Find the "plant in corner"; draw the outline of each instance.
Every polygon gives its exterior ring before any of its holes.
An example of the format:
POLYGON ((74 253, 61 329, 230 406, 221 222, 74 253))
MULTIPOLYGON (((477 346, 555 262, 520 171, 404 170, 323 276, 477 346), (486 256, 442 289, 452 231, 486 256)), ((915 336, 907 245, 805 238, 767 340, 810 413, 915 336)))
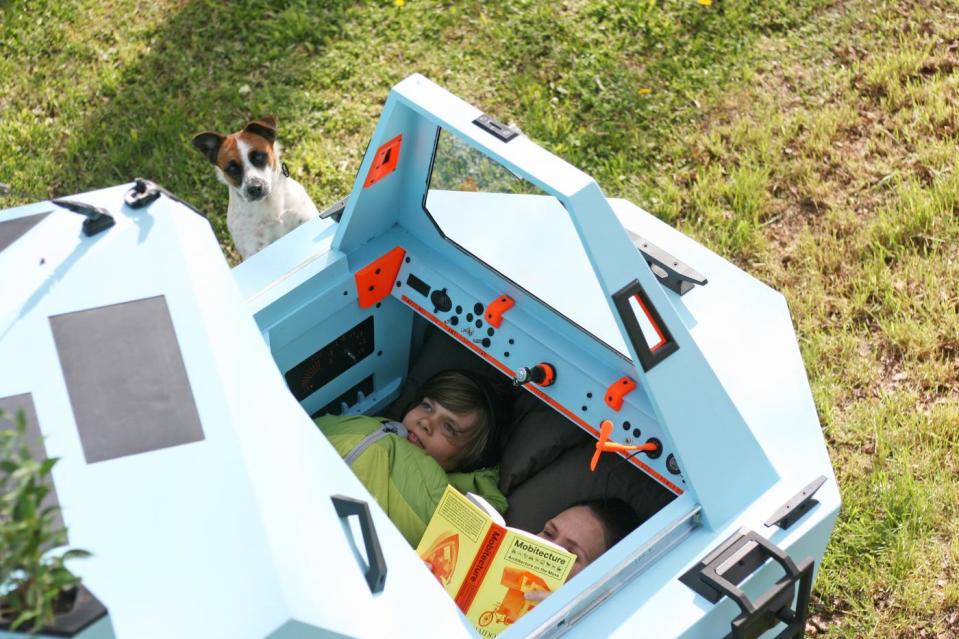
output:
POLYGON ((67 530, 54 521, 59 506, 44 503, 51 490, 50 474, 58 459, 36 460, 32 454, 27 441, 26 418, 22 410, 17 412, 15 421, 0 410, 0 550, 0 637, 5 631, 44 635, 45 631, 60 636, 76 636, 106 615, 106 609, 80 585, 80 578, 71 573, 65 565, 68 560, 90 556, 87 551, 76 549, 63 550, 67 537, 67 530), (93 611, 88 604, 94 601, 93 611))

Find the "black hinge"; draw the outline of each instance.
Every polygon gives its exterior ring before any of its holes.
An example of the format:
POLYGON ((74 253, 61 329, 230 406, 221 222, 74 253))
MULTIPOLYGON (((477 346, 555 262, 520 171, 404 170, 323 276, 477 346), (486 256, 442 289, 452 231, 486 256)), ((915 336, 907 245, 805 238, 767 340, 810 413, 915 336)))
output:
POLYGON ((826 481, 826 476, 821 476, 804 488, 781 507, 764 523, 766 527, 778 526, 783 529, 787 529, 797 521, 814 506, 819 503, 812 497, 826 481))
POLYGON ((485 114, 476 118, 473 123, 500 140, 504 142, 509 142, 520 134, 516 130, 500 122, 485 114))
POLYGON ((319 214, 319 218, 323 219, 328 218, 332 218, 335 222, 339 222, 346 207, 348 196, 339 200, 319 214))
POLYGON ((812 582, 814 561, 808 558, 797 564, 781 549, 754 531, 742 530, 726 540, 682 576, 680 581, 711 602, 716 603, 725 595, 738 604, 741 613, 731 622, 731 631, 725 639, 757 639, 766 631, 783 622, 787 627, 776 635, 776 639, 802 639, 805 629, 812 582), (776 561, 786 573, 772 587, 754 602, 737 586, 766 563, 770 559, 776 561), (791 607, 795 597, 795 608, 791 607))
POLYGON ((692 289, 694 285, 704 285, 708 283, 706 277, 688 265, 676 258, 666 251, 639 235, 627 229, 629 235, 633 244, 641 253, 653 272, 662 284, 679 295, 683 295, 692 289))

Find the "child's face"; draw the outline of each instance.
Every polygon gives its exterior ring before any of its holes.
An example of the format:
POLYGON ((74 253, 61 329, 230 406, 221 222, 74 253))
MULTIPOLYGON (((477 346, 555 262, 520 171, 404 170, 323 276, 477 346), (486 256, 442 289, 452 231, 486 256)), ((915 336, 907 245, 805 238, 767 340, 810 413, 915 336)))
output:
POLYGON ((474 428, 478 417, 476 411, 465 413, 455 413, 447 409, 437 402, 426 397, 405 415, 402 422, 408 431, 408 440, 421 448, 436 461, 448 472, 456 470, 462 451, 466 445, 467 432, 474 428))

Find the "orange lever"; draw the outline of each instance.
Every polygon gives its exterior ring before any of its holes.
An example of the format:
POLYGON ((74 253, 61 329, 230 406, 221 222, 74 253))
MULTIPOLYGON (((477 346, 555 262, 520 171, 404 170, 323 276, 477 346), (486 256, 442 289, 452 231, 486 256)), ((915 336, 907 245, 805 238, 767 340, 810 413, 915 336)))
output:
POLYGON ((626 445, 608 441, 613 428, 613 423, 609 420, 604 420, 601 422, 600 435, 595 447, 596 449, 590 463, 590 468, 591 472, 595 471, 598 462, 603 452, 617 452, 640 451, 655 452, 659 447, 653 443, 648 443, 637 445, 626 445))

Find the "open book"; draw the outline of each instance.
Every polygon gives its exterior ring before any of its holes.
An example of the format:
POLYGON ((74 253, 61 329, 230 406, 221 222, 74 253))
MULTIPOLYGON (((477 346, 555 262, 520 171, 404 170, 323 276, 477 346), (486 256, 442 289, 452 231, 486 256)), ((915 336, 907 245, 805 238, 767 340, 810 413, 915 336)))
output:
POLYGON ((524 593, 530 590, 556 591, 568 577, 576 557, 558 545, 528 532, 505 526, 501 515, 483 498, 471 493, 465 496, 449 485, 429 523, 416 552, 432 566, 433 572, 453 598, 456 604, 474 624, 479 634, 485 637, 494 637, 534 606, 536 602, 526 601, 524 593))

